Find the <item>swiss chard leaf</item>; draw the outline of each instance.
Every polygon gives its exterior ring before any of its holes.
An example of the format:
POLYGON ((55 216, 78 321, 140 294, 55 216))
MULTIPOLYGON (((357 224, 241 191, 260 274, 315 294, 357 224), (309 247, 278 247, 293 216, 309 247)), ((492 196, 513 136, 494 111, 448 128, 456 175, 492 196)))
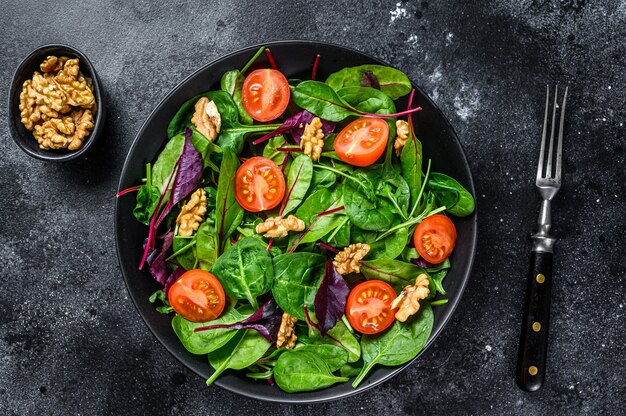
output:
POLYGON ((273 258, 273 263, 275 276, 272 294, 278 305, 287 313, 301 320, 306 319, 303 310, 305 304, 310 311, 314 308, 314 300, 324 273, 325 257, 319 254, 304 252, 281 254, 273 258))
POLYGON ((274 378, 278 386, 286 392, 291 393, 317 390, 329 387, 338 382, 344 382, 350 380, 346 377, 341 377, 333 375, 330 369, 323 359, 311 352, 304 350, 292 350, 282 353, 278 359, 274 368, 274 378))
POLYGON ((164 285, 167 279, 168 275, 168 270, 167 265, 165 260, 168 251, 172 245, 174 237, 174 233, 170 231, 165 234, 162 239, 162 245, 157 256, 151 261, 149 270, 154 279, 162 285, 164 285))
POLYGON ((347 298, 350 290, 346 282, 343 278, 336 270, 331 260, 326 258, 324 275, 314 299, 314 311, 319 322, 320 334, 324 335, 335 326, 345 312, 347 298))
POLYGON ((237 370, 246 368, 254 363, 264 355, 271 345, 258 331, 249 330, 239 330, 235 336, 231 339, 222 347, 209 353, 208 356, 209 362, 215 371, 207 381, 207 385, 211 385, 225 369, 233 369, 237 370))
POLYGON ((217 252, 218 256, 221 254, 226 240, 238 226, 243 218, 244 213, 243 209, 236 200, 234 192, 234 184, 236 172, 239 166, 239 162, 237 157, 234 152, 229 149, 225 149, 221 166, 217 192, 216 201, 216 214, 215 221, 217 252))
POLYGON ((195 329, 211 324, 230 324, 241 320, 246 317, 233 307, 223 313, 220 317, 209 322, 194 322, 186 320, 181 315, 176 315, 172 320, 172 326, 176 334, 185 348, 190 352, 194 354, 206 354, 218 349, 227 343, 235 335, 237 331, 233 329, 220 329, 211 331, 195 332, 195 329))
POLYGON ((327 78, 326 83, 336 90, 341 89, 345 87, 360 86, 365 74, 370 73, 377 79, 380 90, 394 100, 408 94, 412 88, 411 82, 405 74, 400 71, 390 67, 378 65, 362 65, 360 66, 345 68, 332 74, 327 78))
POLYGON ((221 79, 220 85, 222 90, 230 94, 237 107, 238 112, 241 123, 249 125, 253 124, 253 120, 245 110, 242 103, 242 89, 245 78, 238 68, 225 72, 221 79))
POLYGON ((434 193, 438 206, 446 206, 447 211, 456 216, 461 217, 470 215, 475 210, 475 201, 471 194, 460 184, 454 179, 444 174, 433 172, 429 175, 427 183, 428 188, 434 193))
POLYGON ((423 301, 418 314, 404 323, 396 321, 383 334, 369 335, 364 335, 361 340, 361 345, 364 363, 365 365, 352 385, 355 389, 376 364, 388 366, 396 366, 406 363, 418 355, 424 347, 432 330, 434 317, 430 303, 423 301))
MULTIPOLYGON (((305 110, 299 112, 288 118, 279 126, 274 130, 258 139, 253 142, 256 144, 261 143, 269 138, 284 134, 289 134, 294 142, 299 145, 306 124, 310 123, 314 119, 315 115, 305 110)), ((329 134, 335 129, 335 124, 326 120, 322 120, 322 129, 325 135, 329 134)))
POLYGON ((266 248, 258 237, 244 237, 233 245, 221 255, 213 265, 212 272, 220 281, 228 294, 237 299, 247 299, 254 308, 258 308, 256 297, 268 292, 271 288, 274 280, 274 270, 271 257, 266 248))
POLYGON ((285 216, 298 207, 302 202, 310 186, 313 173, 313 163, 310 157, 304 155, 300 155, 294 159, 287 175, 287 186, 284 200, 280 212, 279 216, 285 216))

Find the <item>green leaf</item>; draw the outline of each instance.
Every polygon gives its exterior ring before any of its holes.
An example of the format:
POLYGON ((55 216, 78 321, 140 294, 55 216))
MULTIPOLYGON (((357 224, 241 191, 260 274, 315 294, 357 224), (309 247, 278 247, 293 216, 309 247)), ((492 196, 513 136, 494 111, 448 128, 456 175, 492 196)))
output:
POLYGON ((329 344, 313 344, 309 345, 299 344, 295 347, 295 351, 306 351, 312 353, 323 360, 328 366, 331 372, 338 370, 348 362, 348 353, 345 349, 335 345, 329 344))
POLYGON ((396 107, 392 99, 384 93, 379 90, 367 87, 353 86, 347 86, 336 91, 338 96, 351 106, 363 113, 378 114, 394 114, 396 111, 396 107))
POLYGON ((369 280, 382 280, 390 284, 398 293, 405 285, 414 285, 415 279, 420 273, 424 273, 428 274, 424 269, 414 264, 401 261, 383 258, 372 260, 362 260, 360 269, 362 274, 369 280))
POLYGON ((434 193, 436 201, 439 206, 446 206, 446 210, 457 217, 462 217, 470 215, 475 210, 475 201, 471 194, 460 184, 454 179, 444 174, 434 172, 429 175, 427 183, 428 188, 434 193))
MULTIPOLYGON (((365 171, 355 171, 354 176, 368 185, 365 189, 354 181, 346 181, 344 187, 343 201, 347 215, 352 223, 363 230, 380 231, 385 231, 398 222, 398 214, 400 214, 389 199, 389 195, 379 195, 387 190, 391 192, 391 188, 382 180, 383 165, 377 165, 365 171)), ((403 186, 399 186, 395 191, 401 193, 409 190, 403 186)))
POLYGON ((201 224, 196 233, 196 244, 195 249, 200 268, 207 271, 211 270, 217 258, 217 237, 214 224, 206 221, 201 224))
MULTIPOLYGON (((340 212, 319 217, 318 214, 332 208, 341 206, 341 192, 339 187, 332 192, 326 188, 319 188, 310 194, 296 211, 295 216, 304 221, 306 226, 310 227, 299 244, 304 244, 310 242, 316 242, 329 233, 339 225, 344 215, 340 212)), ((294 234, 290 241, 290 246, 299 236, 294 234)))
POLYGON ((212 352, 208 356, 209 362, 215 371, 207 381, 207 385, 211 385, 225 369, 233 369, 238 370, 243 369, 251 365, 263 356, 270 346, 270 343, 256 330, 241 330, 225 345, 221 348, 212 352))
POLYGON ((420 192, 422 184, 422 146, 420 141, 409 131, 409 137, 401 153, 401 159, 402 175, 407 182, 411 198, 411 206, 414 204, 420 192))
POLYGON ((371 247, 366 259, 394 259, 400 255, 406 247, 408 240, 408 228, 401 228, 394 233, 378 241, 376 241, 380 233, 373 231, 369 231, 363 230, 357 227, 352 227, 351 234, 351 243, 357 243, 359 242, 368 244, 371 247))
MULTIPOLYGON (((185 142, 184 134, 174 135, 166 144, 165 147, 158 157, 152 168, 152 176, 151 174, 152 185, 158 188, 161 193, 164 192, 169 178, 182 152, 185 142)), ((173 183, 173 179, 169 186, 170 190, 173 183)))
POLYGON ((206 354, 218 349, 227 343, 230 339, 234 337, 237 331, 233 329, 218 329, 194 332, 195 328, 211 325, 224 324, 231 324, 242 320, 248 317, 243 315, 233 307, 224 313, 218 318, 209 322, 192 322, 185 319, 179 315, 174 316, 172 320, 172 327, 183 345, 188 351, 194 354, 206 354))
POLYGON ((344 382, 350 380, 346 377, 341 377, 333 375, 328 366, 323 359, 308 351, 291 350, 287 351, 280 355, 274 368, 274 378, 278 386, 286 392, 290 393, 319 390, 330 386, 338 382, 344 382))
POLYGON ((243 75, 238 69, 236 69, 225 72, 221 79, 220 85, 222 90, 228 93, 232 98, 236 105, 241 123, 249 125, 253 124, 253 120, 245 110, 242 103, 242 88, 245 79, 243 75))
POLYGON ((365 72, 370 70, 376 77, 380 85, 380 90, 393 100, 395 100, 409 93, 412 88, 412 84, 406 75, 400 71, 390 67, 378 65, 363 65, 360 66, 345 68, 332 74, 327 78, 326 83, 331 86, 334 90, 339 90, 346 87, 356 86, 360 86, 365 72))
POLYGON ((376 364, 387 366, 395 366, 403 364, 411 360, 421 352, 427 342, 433 327, 434 317, 430 304, 423 301, 418 314, 403 323, 396 321, 383 334, 363 335, 361 343, 363 358, 365 365, 352 385, 355 389, 376 364))
POLYGON ((316 169, 318 170, 314 170, 310 188, 310 190, 315 190, 319 187, 323 187, 328 188, 332 186, 336 183, 337 179, 337 175, 331 171, 320 169, 316 169))
POLYGON ((296 105, 325 120, 335 122, 343 121, 346 117, 355 115, 359 116, 363 114, 352 107, 341 98, 337 94, 330 86, 322 82, 316 81, 303 81, 293 88, 291 96, 296 105))
POLYGON ((282 211, 282 216, 284 217, 290 212, 299 206, 302 202, 310 186, 313 173, 313 163, 310 157, 305 155, 297 156, 292 163, 287 176, 287 184, 285 197, 286 201, 285 207, 282 211))
POLYGON ((283 135, 279 135, 269 139, 263 150, 263 156, 267 158, 272 160, 276 165, 280 167, 288 156, 288 152, 284 152, 276 150, 278 148, 287 145, 287 143, 283 135))
POLYGON ((332 329, 328 331, 327 335, 323 337, 313 340, 317 344, 327 344, 336 345, 344 349, 348 352, 348 362, 353 363, 359 360, 361 355, 361 348, 359 342, 355 336, 343 322, 339 321, 332 329))
POLYGON ((256 311, 258 307, 257 297, 267 292, 271 289, 274 279, 274 270, 271 257, 266 248, 258 237, 244 237, 232 246, 221 256, 217 260, 213 266, 212 273, 219 279, 227 293, 235 299, 247 299, 256 311))
POLYGON ((307 252, 285 253, 273 258, 273 264, 275 276, 272 290, 272 294, 275 300, 280 307, 284 311, 301 320, 305 320, 305 316, 303 310, 305 304, 308 310, 312 312, 314 299, 324 273, 325 257, 321 255, 307 252))
POLYGON ((237 157, 231 149, 225 149, 221 166, 217 192, 216 201, 216 209, 215 226, 217 238, 217 242, 218 256, 222 251, 226 240, 239 225, 243 219, 244 211, 236 200, 234 190, 234 184, 236 172, 240 164, 237 157))
POLYGON ((195 111, 194 107, 196 103, 200 98, 205 97, 214 102, 218 109, 221 118, 222 128, 237 124, 239 124, 238 111, 236 106, 229 94, 223 91, 210 91, 195 96, 184 103, 179 109, 170 122, 167 129, 167 135, 170 139, 180 133, 183 133, 187 127, 192 127, 191 119, 195 111))
POLYGON ((157 186, 144 184, 139 190, 136 197, 137 203, 133 211, 134 217, 144 225, 149 225, 152 216, 160 198, 161 192, 157 186))
POLYGON ((184 269, 189 270, 193 269, 196 263, 196 251, 195 247, 196 239, 196 235, 191 238, 178 236, 175 236, 173 240, 172 249, 174 253, 178 253, 175 258, 176 262, 181 265, 184 269))

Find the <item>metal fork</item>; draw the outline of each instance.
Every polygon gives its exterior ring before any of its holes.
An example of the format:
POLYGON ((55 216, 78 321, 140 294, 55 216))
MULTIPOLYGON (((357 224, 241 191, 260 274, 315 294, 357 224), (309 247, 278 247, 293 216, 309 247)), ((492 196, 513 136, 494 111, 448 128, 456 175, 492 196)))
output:
POLYGON ((543 200, 541 206, 538 222, 538 232, 532 235, 533 245, 531 256, 530 271, 527 284, 525 305, 518 357, 516 379, 518 386, 527 391, 535 391, 541 388, 544 381, 546 364, 552 270, 553 250, 556 239, 549 234, 551 226, 551 202, 561 187, 562 146, 564 119, 568 89, 566 86, 560 109, 560 117, 555 158, 554 156, 555 128, 558 105, 558 85, 555 89, 549 143, 547 134, 550 100, 550 86, 546 88, 546 103, 541 146, 536 179, 536 186, 543 200), (555 159, 555 169, 553 169, 553 159, 555 159))

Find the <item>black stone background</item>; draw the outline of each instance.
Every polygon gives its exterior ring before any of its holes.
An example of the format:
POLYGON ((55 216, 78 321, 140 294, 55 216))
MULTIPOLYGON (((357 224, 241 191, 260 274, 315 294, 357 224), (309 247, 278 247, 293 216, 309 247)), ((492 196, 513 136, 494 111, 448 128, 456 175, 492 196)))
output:
POLYGON ((108 115, 103 141, 83 159, 64 165, 44 163, 24 155, 9 137, 6 103, 0 109, 0 415, 143 414, 262 414, 299 415, 338 414, 421 415, 432 414, 583 415, 626 414, 625 393, 625 202, 624 133, 626 9, 625 1, 547 0, 436 1, 400 2, 396 0, 303 2, 243 1, 77 1, 69 3, 3 0, 0 15, 0 96, 7 98, 9 80, 19 61, 40 44, 56 42, 72 44, 87 54, 99 72, 105 93, 108 115), (211 387, 175 361, 148 331, 127 296, 116 260, 113 230, 114 195, 125 155, 142 122, 161 98, 183 78, 208 61, 242 47, 267 41, 298 38, 329 41, 361 49, 403 70, 430 94, 455 126, 464 145, 476 182, 479 211, 479 245, 472 277, 456 313, 441 336, 416 364, 391 381, 356 397, 323 405, 297 406, 264 404, 211 387), (560 239, 556 256, 547 382, 541 391, 530 395, 515 387, 514 372, 530 243, 540 201, 533 187, 546 83, 559 83, 571 86, 564 150, 563 187, 554 204, 554 232, 560 239))

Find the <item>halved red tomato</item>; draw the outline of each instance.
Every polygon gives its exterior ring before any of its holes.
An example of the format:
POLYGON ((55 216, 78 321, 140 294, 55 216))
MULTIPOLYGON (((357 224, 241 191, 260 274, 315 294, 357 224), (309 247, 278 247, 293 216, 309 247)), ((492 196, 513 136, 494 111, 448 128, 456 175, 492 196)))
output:
POLYGON ((414 245, 420 256, 430 263, 437 264, 441 263, 447 259, 450 255, 455 246, 457 235, 456 229, 452 221, 444 215, 437 214, 424 219, 417 227, 414 234, 414 245))
POLYGON ((345 162, 355 166, 363 167, 372 165, 383 153, 387 145, 389 133, 389 127, 386 121, 380 118, 361 118, 352 122, 342 129, 334 141, 334 148, 338 156, 345 162))
POLYGON ((285 182, 284 175, 280 168, 270 159, 258 156, 249 159, 240 166, 236 173, 234 187, 235 197, 239 204, 246 210, 252 212, 257 212, 274 208, 280 203, 284 196, 285 192, 285 182))
POLYGON ((206 271, 198 269, 194 269, 186 272, 180 277, 176 281, 169 290, 168 295, 168 299, 174 311, 189 321, 198 322, 204 322, 213 320, 219 317, 225 306, 226 298, 224 290, 218 279, 212 274, 206 271))
POLYGON ((381 332, 390 326, 395 319, 395 310, 391 310, 391 304, 397 295, 393 288, 385 282, 380 280, 370 280, 359 284, 353 288, 348 297, 346 308, 346 315, 350 323, 354 329, 364 334, 373 334, 381 332))
POLYGON ((272 69, 257 69, 251 73, 245 78, 242 89, 242 103, 245 110, 253 119, 261 122, 265 122, 273 120, 279 117, 286 110, 290 97, 290 90, 288 82, 286 78, 280 71, 272 69))

